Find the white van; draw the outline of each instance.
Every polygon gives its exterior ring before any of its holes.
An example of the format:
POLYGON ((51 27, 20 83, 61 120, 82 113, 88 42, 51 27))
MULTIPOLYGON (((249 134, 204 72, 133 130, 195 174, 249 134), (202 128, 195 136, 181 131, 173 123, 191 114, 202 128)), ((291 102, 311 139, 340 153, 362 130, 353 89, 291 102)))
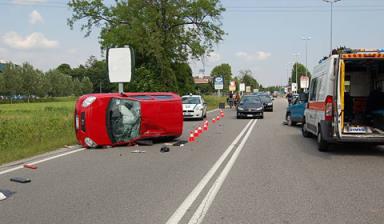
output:
POLYGON ((316 135, 320 151, 327 151, 329 143, 346 142, 358 142, 374 144, 375 145, 384 144, 384 49, 376 50, 357 50, 345 49, 341 53, 335 54, 323 60, 314 69, 309 90, 309 95, 307 107, 304 114, 305 121, 302 127, 303 136, 308 137, 311 135, 316 135))

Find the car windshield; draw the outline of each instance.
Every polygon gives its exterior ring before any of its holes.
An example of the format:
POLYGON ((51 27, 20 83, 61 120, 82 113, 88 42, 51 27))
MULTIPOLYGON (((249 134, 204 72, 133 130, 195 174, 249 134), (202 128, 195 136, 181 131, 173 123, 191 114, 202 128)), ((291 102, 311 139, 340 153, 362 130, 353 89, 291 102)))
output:
POLYGON ((259 96, 262 101, 265 102, 271 102, 272 101, 270 97, 266 95, 261 95, 259 96))
POLYGON ((139 132, 141 119, 140 103, 136 101, 130 100, 113 98, 115 99, 112 99, 108 109, 109 112, 107 121, 108 129, 109 134, 113 143, 120 142, 126 142, 130 140, 139 136, 139 132))
POLYGON ((253 104, 260 103, 260 98, 257 96, 254 96, 250 97, 243 97, 240 102, 240 104, 253 104))
POLYGON ((182 97, 182 103, 185 104, 200 104, 200 98, 198 97, 182 97))

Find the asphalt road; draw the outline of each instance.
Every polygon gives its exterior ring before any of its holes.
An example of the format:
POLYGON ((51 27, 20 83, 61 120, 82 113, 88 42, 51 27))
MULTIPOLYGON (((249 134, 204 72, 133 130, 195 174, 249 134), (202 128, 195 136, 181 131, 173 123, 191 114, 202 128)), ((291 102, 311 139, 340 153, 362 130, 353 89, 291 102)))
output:
MULTIPOLYGON (((161 144, 150 146, 110 148, 106 149, 84 150, 37 164, 38 169, 34 170, 24 168, 5 173, 13 166, 0 167, 0 189, 15 192, 12 196, 0 202, 0 223, 48 223, 210 223, 384 223, 384 151, 381 147, 373 148, 347 145, 334 147, 331 153, 318 153, 315 139, 302 138, 299 127, 290 127, 282 125, 286 104, 282 98, 274 101, 274 112, 266 112, 262 120, 245 119, 237 120, 234 111, 229 109, 225 110, 225 117, 215 124, 210 123, 209 128, 196 142, 187 144, 183 147, 170 146, 171 151, 167 153, 160 153, 161 144), (29 177, 33 182, 25 184, 10 182, 9 179, 15 176, 29 177), (135 149, 144 150, 146 153, 130 153, 135 149)), ((201 124, 201 121, 185 121, 185 135, 179 139, 187 139, 189 131, 201 124)), ((218 114, 216 110, 208 115, 209 120, 218 114)))

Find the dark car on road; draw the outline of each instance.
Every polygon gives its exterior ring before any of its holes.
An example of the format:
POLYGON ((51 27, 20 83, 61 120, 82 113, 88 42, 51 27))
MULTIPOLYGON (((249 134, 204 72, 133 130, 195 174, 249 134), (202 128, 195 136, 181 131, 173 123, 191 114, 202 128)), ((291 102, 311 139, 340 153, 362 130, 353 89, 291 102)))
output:
POLYGON ((272 113, 273 109, 273 103, 271 97, 268 95, 259 95, 261 102, 263 103, 264 111, 271 111, 272 113))
POLYGON ((263 104, 259 96, 252 95, 248 95, 242 97, 237 107, 237 118, 250 117, 252 118, 255 117, 263 118, 263 114, 264 110, 263 104))

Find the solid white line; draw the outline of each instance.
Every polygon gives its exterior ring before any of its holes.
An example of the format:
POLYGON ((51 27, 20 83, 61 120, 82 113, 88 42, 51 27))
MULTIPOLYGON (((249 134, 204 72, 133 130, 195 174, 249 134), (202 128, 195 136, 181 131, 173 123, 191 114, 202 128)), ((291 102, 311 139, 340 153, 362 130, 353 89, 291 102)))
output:
MULTIPOLYGON (((57 155, 45 158, 34 162, 29 162, 24 164, 29 164, 34 165, 38 164, 54 159, 68 155, 79 152, 80 151, 84 150, 84 148, 79 148, 81 149, 78 149, 64 153, 57 155)), ((0 175, 2 175, 8 173, 24 168, 23 164, 3 171, 0 171, 0 175)))
POLYGON ((223 170, 210 189, 194 214, 188 223, 189 224, 199 224, 202 222, 210 207, 217 194, 225 180, 244 146, 257 121, 257 119, 248 130, 248 131, 245 136, 242 140, 240 144, 235 151, 223 170))
POLYGON ((212 167, 205 175, 203 178, 186 198, 173 214, 168 220, 166 223, 169 224, 177 224, 183 217, 187 211, 205 187, 216 172, 218 169, 228 156, 234 147, 240 139, 251 124, 254 120, 250 120, 245 127, 221 156, 215 163, 212 167))

